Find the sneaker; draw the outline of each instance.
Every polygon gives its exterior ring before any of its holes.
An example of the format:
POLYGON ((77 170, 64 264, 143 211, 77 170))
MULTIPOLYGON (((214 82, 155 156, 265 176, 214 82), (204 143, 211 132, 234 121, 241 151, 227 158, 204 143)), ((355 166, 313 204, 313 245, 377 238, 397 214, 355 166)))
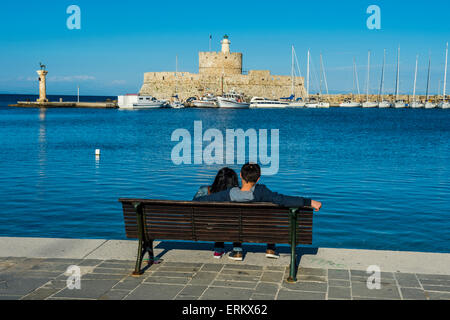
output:
POLYGON ((228 256, 228 258, 236 261, 241 261, 243 260, 243 256, 242 251, 237 251, 233 250, 228 256))
POLYGON ((266 250, 266 258, 277 259, 279 258, 279 254, 275 253, 277 252, 273 250, 266 250))
POLYGON ((224 254, 223 249, 219 248, 215 248, 213 257, 217 259, 218 259, 222 258, 223 254, 224 254))

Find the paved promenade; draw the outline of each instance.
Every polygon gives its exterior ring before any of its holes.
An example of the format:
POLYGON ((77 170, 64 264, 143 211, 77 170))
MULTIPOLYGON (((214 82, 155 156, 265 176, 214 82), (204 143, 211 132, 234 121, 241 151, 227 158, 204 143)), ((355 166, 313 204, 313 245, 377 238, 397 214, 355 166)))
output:
POLYGON ((263 246, 243 246, 247 252, 242 262, 232 261, 225 257, 218 259, 212 258, 211 244, 164 242, 155 245, 156 254, 163 259, 162 263, 151 266, 141 277, 129 276, 134 268, 134 259, 137 243, 133 241, 11 238, 0 238, 0 300, 30 300, 90 299, 113 300, 129 299, 200 300, 293 300, 354 299, 358 300, 373 299, 415 299, 426 300, 443 299, 450 300, 450 254, 334 249, 298 249, 300 264, 297 283, 291 284, 285 281, 288 275, 289 256, 287 247, 280 248, 281 257, 277 260, 265 259, 263 246), (81 273, 81 289, 67 289, 67 268, 73 265, 79 266, 81 273), (370 275, 365 271, 369 265, 378 265, 381 270, 381 289, 368 289, 367 280, 370 275))

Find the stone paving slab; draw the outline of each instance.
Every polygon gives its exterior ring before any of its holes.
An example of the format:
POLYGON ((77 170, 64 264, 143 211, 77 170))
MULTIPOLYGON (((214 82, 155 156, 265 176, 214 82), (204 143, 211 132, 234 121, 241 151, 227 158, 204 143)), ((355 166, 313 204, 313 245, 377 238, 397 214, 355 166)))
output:
POLYGON ((119 260, 34 258, 30 259, 10 258, 1 258, 0 267, 0 300, 69 300, 76 299, 123 300, 145 299, 158 300, 288 300, 360 300, 373 299, 436 300, 441 299, 450 300, 449 275, 381 272, 381 289, 371 289, 367 288, 367 278, 372 275, 360 270, 342 269, 298 268, 296 283, 287 283, 289 268, 281 267, 273 269, 241 263, 240 265, 226 263, 220 264, 184 262, 164 262, 150 266, 142 276, 136 277, 131 276, 134 266, 134 261, 119 260), (67 280, 70 274, 66 273, 68 267, 76 264, 80 264, 81 276, 81 289, 68 289, 67 280))

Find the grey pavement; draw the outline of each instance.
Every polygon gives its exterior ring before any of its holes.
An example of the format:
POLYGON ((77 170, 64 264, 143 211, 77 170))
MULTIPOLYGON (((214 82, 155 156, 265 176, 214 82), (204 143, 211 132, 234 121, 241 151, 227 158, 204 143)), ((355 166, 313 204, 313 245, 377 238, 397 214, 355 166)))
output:
POLYGON ((415 300, 450 300, 450 285, 449 254, 400 252, 360 250, 298 248, 299 264, 296 283, 288 283, 289 259, 288 248, 279 248, 281 259, 266 259, 263 246, 244 246, 245 254, 244 261, 232 261, 225 256, 221 259, 212 258, 211 244, 191 243, 159 243, 155 245, 157 256, 163 259, 162 263, 151 265, 140 278, 131 276, 134 267, 137 242, 131 241, 10 238, 0 238, 0 300, 65 300, 69 299, 116 300, 320 300, 364 300, 368 299, 415 300), (381 268, 380 288, 369 289, 371 273, 366 272, 368 265, 377 265, 381 268), (78 266, 81 273, 80 289, 67 287, 71 275, 67 270, 71 266, 78 266))

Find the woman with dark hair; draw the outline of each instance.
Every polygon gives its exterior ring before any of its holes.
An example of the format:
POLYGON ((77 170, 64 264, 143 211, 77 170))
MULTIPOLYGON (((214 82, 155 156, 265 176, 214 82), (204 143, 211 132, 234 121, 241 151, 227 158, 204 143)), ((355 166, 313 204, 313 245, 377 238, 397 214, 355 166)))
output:
MULTIPOLYGON (((194 197, 194 200, 199 197, 208 195, 230 189, 230 188, 239 187, 239 183, 237 174, 234 170, 226 167, 219 170, 216 176, 212 185, 210 186, 202 186, 198 191, 194 197)), ((224 242, 216 242, 214 246, 214 257, 219 259, 223 256, 224 252, 224 242)))

